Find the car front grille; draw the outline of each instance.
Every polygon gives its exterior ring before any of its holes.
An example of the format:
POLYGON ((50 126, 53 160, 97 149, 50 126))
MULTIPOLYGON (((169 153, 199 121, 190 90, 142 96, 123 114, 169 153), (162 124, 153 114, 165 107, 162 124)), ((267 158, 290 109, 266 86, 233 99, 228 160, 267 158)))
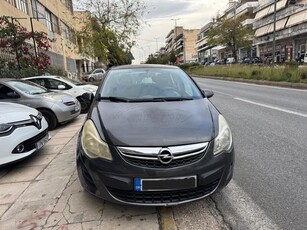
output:
POLYGON ((18 146, 23 144, 24 148, 22 152, 17 151, 17 145, 12 152, 13 153, 15 154, 27 152, 36 148, 35 144, 42 139, 47 136, 48 132, 48 128, 37 135, 19 144, 18 146))
POLYGON ((205 186, 203 186, 191 189, 183 190, 159 191, 129 191, 121 190, 109 187, 107 188, 111 194, 113 196, 117 199, 124 202, 136 204, 157 204, 174 203, 178 203, 186 201, 195 200, 195 199, 204 197, 211 194, 215 190, 219 183, 219 179, 205 186))
POLYGON ((203 158, 206 152, 208 145, 207 141, 206 143, 178 146, 174 146, 166 148, 158 147, 151 148, 141 147, 118 147, 119 152, 124 159, 129 163, 137 166, 151 168, 173 168, 188 165, 196 162, 203 158), (163 162, 159 156, 162 150, 166 150, 170 152, 173 158, 170 162, 163 162))

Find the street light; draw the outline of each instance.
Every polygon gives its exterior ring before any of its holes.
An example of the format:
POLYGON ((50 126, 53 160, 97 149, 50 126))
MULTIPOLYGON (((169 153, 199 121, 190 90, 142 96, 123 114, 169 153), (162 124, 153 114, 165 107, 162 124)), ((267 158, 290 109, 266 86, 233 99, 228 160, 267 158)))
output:
POLYGON ((273 30, 273 46, 272 61, 273 66, 275 62, 275 52, 276 40, 276 36, 275 38, 276 34, 275 35, 276 31, 276 2, 278 1, 274 0, 274 15, 273 30))

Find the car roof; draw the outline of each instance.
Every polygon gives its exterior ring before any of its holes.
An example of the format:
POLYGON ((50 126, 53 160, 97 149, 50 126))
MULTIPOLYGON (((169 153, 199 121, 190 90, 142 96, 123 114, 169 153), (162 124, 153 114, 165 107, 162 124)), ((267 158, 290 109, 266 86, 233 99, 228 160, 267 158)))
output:
POLYGON ((150 68, 154 69, 154 68, 171 69, 179 69, 179 67, 175 66, 167 65, 151 64, 140 64, 136 65, 127 65, 115 66, 111 68, 111 70, 126 69, 133 69, 148 68, 146 69, 150 68))
POLYGON ((63 79, 63 77, 62 76, 54 75, 41 75, 39 76, 27 77, 24 79, 28 79, 43 78, 53 78, 60 79, 58 78, 63 79))
POLYGON ((4 82, 15 81, 24 81, 22 79, 8 78, 0 78, 0 82, 4 82))

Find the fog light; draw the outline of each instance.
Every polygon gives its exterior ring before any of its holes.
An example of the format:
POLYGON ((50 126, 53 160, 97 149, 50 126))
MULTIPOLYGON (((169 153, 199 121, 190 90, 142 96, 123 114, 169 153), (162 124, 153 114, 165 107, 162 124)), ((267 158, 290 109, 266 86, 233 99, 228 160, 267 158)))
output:
POLYGON ((21 144, 17 146, 16 149, 18 153, 22 153, 24 150, 24 145, 21 144))

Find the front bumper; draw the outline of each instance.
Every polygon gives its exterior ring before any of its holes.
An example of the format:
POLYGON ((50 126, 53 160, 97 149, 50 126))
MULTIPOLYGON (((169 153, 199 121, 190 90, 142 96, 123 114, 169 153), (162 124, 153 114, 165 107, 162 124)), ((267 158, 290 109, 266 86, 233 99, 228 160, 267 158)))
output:
POLYGON ((50 139, 50 136, 48 132, 48 127, 47 123, 44 118, 42 121, 42 127, 39 131, 35 126, 27 126, 18 128, 11 133, 10 135, 6 136, 0 138, 0 145, 2 149, 0 153, 0 167, 20 160, 28 157, 31 155, 50 139), (17 152, 16 149, 18 145, 23 145, 24 149, 22 152, 17 152), (36 144, 41 143, 39 146, 36 144))
POLYGON ((56 115, 57 119, 59 123, 64 123, 69 121, 75 118, 80 114, 81 110, 81 106, 79 101, 77 100, 75 100, 75 104, 73 105, 67 106, 63 104, 60 105, 62 106, 55 106, 52 108, 56 115))
POLYGON ((233 148, 227 153, 223 153, 216 156, 212 155, 213 145, 211 142, 203 158, 196 162, 188 165, 172 168, 149 168, 133 165, 125 161, 114 146, 109 146, 113 158, 112 162, 101 159, 91 159, 86 156, 79 141, 77 151, 77 168, 80 181, 82 185, 86 190, 95 195, 111 202, 136 205, 159 206, 175 205, 201 199, 226 186, 233 176, 234 152, 233 148), (163 179, 177 177, 195 176, 197 176, 197 187, 192 189, 163 191, 134 191, 134 178, 151 179, 163 179))

